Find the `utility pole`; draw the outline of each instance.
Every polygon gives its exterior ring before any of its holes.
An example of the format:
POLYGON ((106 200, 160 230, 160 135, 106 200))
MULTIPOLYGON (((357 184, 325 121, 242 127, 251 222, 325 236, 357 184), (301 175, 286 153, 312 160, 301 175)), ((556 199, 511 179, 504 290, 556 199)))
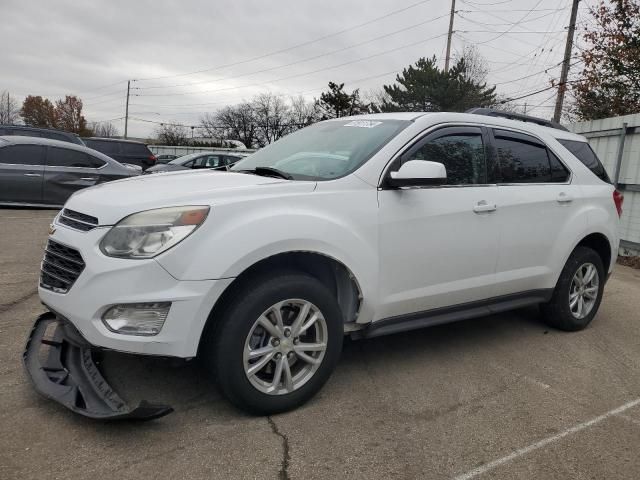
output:
POLYGON ((128 115, 129 107, 130 87, 130 80, 128 80, 127 83, 127 92, 126 101, 125 120, 124 135, 124 139, 127 139, 128 129, 128 115))
POLYGON ((527 113, 527 103, 525 100, 524 107, 524 115, 528 114, 527 113))
POLYGON ((444 69, 447 73, 449 69, 450 57, 451 43, 453 31, 453 27, 455 11, 455 0, 452 0, 451 4, 450 19, 448 33, 446 50, 445 65, 444 69))
POLYGON ((561 116, 568 75, 570 64, 575 28, 578 6, 580 0, 573 0, 572 8, 569 27, 567 35, 566 43, 562 68, 555 107, 553 118, 554 122, 559 122, 561 116))

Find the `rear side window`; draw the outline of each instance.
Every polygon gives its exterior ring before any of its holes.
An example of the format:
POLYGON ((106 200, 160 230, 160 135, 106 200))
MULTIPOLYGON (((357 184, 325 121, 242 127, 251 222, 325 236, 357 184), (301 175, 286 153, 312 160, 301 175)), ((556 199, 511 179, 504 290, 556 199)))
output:
POLYGON ((5 164, 36 165, 43 165, 45 147, 34 145, 16 145, 0 148, 0 163, 5 164))
POLYGON ((551 169, 552 178, 552 182, 566 182, 569 177, 569 172, 556 155, 549 151, 547 151, 549 158, 551 169))
POLYGON ((588 143, 584 142, 568 140, 558 139, 559 142, 576 157, 599 178, 608 183, 612 183, 604 167, 588 143))
POLYGON ((123 143, 123 153, 129 155, 145 156, 145 157, 150 155, 150 151, 148 149, 146 145, 136 144, 123 143))
POLYGON ((104 162, 86 153, 75 150, 51 147, 47 156, 47 165, 52 166, 86 168, 98 168, 104 165, 104 162))
POLYGON ((70 142, 70 139, 64 135, 56 133, 48 132, 42 132, 43 137, 66 142, 70 142))
POLYGON ((107 155, 119 154, 119 146, 117 142, 113 142, 90 140, 86 140, 86 143, 89 147, 99 151, 107 155))
POLYGON ((501 175, 501 183, 531 183, 566 182, 570 174, 568 170, 562 163, 545 145, 535 138, 528 135, 513 132, 498 130, 494 130, 494 139, 501 175))

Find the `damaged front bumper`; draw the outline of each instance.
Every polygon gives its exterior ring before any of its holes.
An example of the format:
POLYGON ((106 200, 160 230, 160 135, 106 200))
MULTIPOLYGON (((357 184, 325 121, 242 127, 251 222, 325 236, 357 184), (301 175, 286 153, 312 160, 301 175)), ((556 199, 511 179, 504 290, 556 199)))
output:
POLYGON ((161 417, 172 412, 173 408, 169 406, 152 404, 142 400, 137 407, 132 409, 108 384, 94 362, 92 355, 92 347, 77 331, 73 326, 56 318, 54 314, 49 312, 42 315, 37 319, 30 333, 23 356, 24 366, 33 386, 40 394, 57 402, 77 413, 90 418, 108 420, 130 419, 141 420, 149 420, 161 417))

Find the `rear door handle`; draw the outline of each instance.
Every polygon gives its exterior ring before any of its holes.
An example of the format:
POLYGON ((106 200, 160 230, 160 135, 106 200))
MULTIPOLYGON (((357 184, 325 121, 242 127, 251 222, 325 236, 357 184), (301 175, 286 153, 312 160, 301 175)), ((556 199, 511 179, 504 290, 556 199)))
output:
POLYGON ((558 195, 557 200, 557 202, 562 204, 563 203, 569 203, 573 201, 573 197, 569 195, 564 192, 562 192, 558 195))
POLYGON ((42 175, 38 173, 25 173, 24 176, 31 177, 39 177, 42 175))
POLYGON ((497 210, 497 205, 495 204, 489 204, 487 201, 483 200, 478 202, 476 206, 474 206, 473 211, 476 213, 485 213, 492 212, 497 210))

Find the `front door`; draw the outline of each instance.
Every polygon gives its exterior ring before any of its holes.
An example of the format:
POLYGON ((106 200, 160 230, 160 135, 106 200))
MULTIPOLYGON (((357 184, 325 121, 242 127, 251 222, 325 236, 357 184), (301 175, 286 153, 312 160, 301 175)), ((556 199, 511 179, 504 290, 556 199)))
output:
POLYGON ((426 160, 443 163, 447 171, 447 183, 441 186, 416 188, 384 189, 379 190, 380 307, 375 320, 485 299, 493 296, 498 245, 497 188, 489 174, 485 131, 477 127, 445 127, 429 134, 407 150, 391 167, 395 172, 403 162, 411 160, 426 160))
POLYGON ((44 169, 44 157, 45 147, 40 145, 17 144, 0 148, 0 202, 4 202, 38 204, 42 204, 42 189, 44 169))

